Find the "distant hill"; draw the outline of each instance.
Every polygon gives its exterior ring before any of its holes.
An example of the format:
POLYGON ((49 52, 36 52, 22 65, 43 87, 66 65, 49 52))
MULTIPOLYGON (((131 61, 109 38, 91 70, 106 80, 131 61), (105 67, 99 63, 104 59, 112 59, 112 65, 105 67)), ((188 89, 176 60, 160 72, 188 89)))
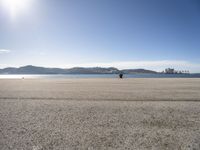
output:
POLYGON ((119 72, 120 71, 116 68, 111 67, 109 68, 94 67, 90 68, 76 67, 74 68, 66 69, 66 73, 69 74, 114 74, 119 72))
POLYGON ((122 72, 126 74, 130 74, 143 73, 156 74, 157 72, 151 70, 139 69, 125 69, 120 71, 122 71, 122 72))
POLYGON ((64 69, 56 68, 49 68, 39 67, 28 65, 29 66, 25 66, 18 68, 8 68, 0 69, 0 74, 64 74, 65 72, 65 70, 64 69))
POLYGON ((125 73, 126 74, 144 73, 157 73, 157 72, 149 70, 141 69, 130 69, 120 70, 116 68, 112 67, 107 68, 97 67, 86 68, 82 67, 76 67, 68 69, 54 68, 36 67, 38 66, 27 65, 29 66, 25 66, 17 68, 12 67, 1 69, 0 70, 0 74, 117 74, 121 72, 125 73))

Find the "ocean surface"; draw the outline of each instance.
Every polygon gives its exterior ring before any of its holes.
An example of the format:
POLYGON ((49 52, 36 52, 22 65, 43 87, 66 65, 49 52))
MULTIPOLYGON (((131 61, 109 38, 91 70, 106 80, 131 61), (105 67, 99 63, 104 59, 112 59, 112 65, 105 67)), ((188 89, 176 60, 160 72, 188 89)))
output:
MULTIPOLYGON (((42 75, 37 74, 39 75, 33 74, 35 75, 28 75, 23 74, 19 75, 0 75, 0 79, 24 79, 28 78, 30 79, 45 78, 52 79, 59 78, 57 79, 74 78, 118 78, 118 74, 75 74, 57 75, 48 74, 42 75)), ((125 73, 124 78, 200 78, 200 74, 126 74, 125 73)))

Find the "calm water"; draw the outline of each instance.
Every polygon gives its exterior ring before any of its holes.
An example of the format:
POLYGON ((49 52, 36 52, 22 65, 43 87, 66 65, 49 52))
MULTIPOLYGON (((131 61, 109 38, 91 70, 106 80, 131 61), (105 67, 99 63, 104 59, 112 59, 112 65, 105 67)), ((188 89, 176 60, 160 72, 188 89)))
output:
MULTIPOLYGON (((35 78, 44 78, 53 79, 58 78, 62 79, 67 78, 118 78, 118 75, 116 74, 83 74, 69 74, 65 75, 0 75, 0 79, 15 79, 30 78, 28 79, 35 78)), ((124 78, 200 78, 200 74, 126 74, 128 75, 124 75, 124 78)))

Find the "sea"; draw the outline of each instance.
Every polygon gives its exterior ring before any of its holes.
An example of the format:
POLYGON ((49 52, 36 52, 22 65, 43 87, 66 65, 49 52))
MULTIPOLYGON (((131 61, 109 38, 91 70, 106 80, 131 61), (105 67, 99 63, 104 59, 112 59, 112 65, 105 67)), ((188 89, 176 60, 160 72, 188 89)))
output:
MULTIPOLYGON (((3 74, 5 75, 0 75, 0 79, 40 79, 44 78, 51 79, 57 79, 74 78, 117 78, 119 77, 118 74, 67 74, 63 75, 59 74, 54 75, 50 74, 32 74, 26 75, 28 74, 20 74, 14 75, 16 74, 8 75, 7 75, 3 74)), ((200 78, 200 74, 124 74, 123 78, 200 78)))

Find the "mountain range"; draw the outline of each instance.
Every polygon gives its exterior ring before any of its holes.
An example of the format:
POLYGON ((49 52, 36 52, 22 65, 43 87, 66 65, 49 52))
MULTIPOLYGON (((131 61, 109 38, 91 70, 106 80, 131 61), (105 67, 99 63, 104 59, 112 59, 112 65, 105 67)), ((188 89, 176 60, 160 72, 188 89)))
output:
POLYGON ((0 74, 117 74, 121 73, 128 74, 147 73, 156 74, 157 72, 151 70, 141 69, 128 69, 120 70, 116 68, 112 67, 107 68, 97 67, 86 68, 82 67, 76 67, 67 69, 57 68, 50 68, 40 67, 29 65, 28 66, 18 67, 20 68, 10 67, 2 69, 0 69, 0 74))

